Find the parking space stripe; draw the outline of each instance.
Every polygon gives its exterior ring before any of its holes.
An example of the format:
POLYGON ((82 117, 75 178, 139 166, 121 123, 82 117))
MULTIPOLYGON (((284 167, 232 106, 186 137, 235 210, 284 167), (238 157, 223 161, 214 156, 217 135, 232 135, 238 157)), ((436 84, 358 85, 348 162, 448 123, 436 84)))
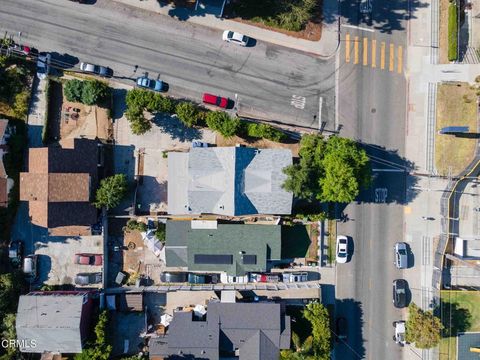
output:
POLYGON ((394 44, 390 44, 389 51, 389 70, 390 72, 394 71, 394 44))
POLYGON ((402 73, 403 61, 403 50, 402 46, 398 46, 398 58, 397 71, 398 73, 402 73))
POLYGON ((368 65, 368 39, 369 38, 365 37, 363 39, 363 64, 364 66, 368 65))
POLYGON ((350 35, 348 32, 346 35, 346 40, 345 38, 346 44, 345 60, 348 64, 350 61, 350 35))
POLYGON ((382 42, 381 45, 381 54, 380 63, 381 69, 385 69, 385 42, 382 42))
POLYGON ((371 48, 372 48, 371 55, 372 68, 376 68, 376 40, 373 39, 372 41, 371 48))
POLYGON ((355 36, 354 41, 354 64, 358 64, 359 60, 359 37, 357 36, 355 36))

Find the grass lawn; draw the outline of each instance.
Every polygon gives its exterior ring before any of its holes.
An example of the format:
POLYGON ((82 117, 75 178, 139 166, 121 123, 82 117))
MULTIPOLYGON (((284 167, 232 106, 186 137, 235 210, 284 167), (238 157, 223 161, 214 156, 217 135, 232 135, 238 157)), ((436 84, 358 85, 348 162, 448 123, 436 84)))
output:
POLYGON ((327 254, 327 262, 331 264, 335 261, 336 253, 335 255, 336 239, 336 221, 334 220, 328 220, 327 225, 328 223, 328 242, 327 247, 328 245, 327 254))
POLYGON ((456 355, 457 345, 456 336, 458 332, 462 332, 469 331, 469 332, 480 331, 480 292, 472 291, 441 291, 441 316, 442 322, 445 327, 443 337, 440 343, 440 360, 456 359, 456 355))
MULTIPOLYGON (((437 115, 436 128, 437 132, 442 128, 448 126, 468 126, 470 132, 477 132, 477 116, 476 91, 470 88, 469 83, 451 83, 439 85, 437 93, 437 115)), ((439 135, 438 132, 435 136, 435 166, 440 175, 449 175, 449 171, 452 176, 458 175, 473 160, 476 142, 475 138, 461 138, 450 135, 439 135)))

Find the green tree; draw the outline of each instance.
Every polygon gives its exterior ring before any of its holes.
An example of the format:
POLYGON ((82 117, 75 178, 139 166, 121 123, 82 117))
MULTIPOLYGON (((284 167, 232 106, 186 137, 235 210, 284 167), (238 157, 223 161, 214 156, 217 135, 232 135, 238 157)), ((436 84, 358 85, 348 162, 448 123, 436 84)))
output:
POLYGON ((160 242, 164 243, 166 239, 166 229, 165 224, 159 222, 157 228, 155 232, 155 236, 160 242))
POLYGON ((102 180, 98 189, 96 193, 96 199, 94 205, 98 208, 104 207, 108 210, 113 208, 119 205, 122 199, 126 194, 128 185, 127 180, 124 174, 117 174, 106 178, 102 180))
POLYGON ((199 115, 199 111, 195 105, 189 102, 181 102, 176 105, 176 109, 175 110, 178 117, 180 121, 188 127, 191 127, 197 124, 199 115))
POLYGON ((218 132, 224 137, 228 138, 232 137, 237 134, 240 129, 241 122, 238 118, 234 118, 230 117, 227 113, 220 111, 215 111, 207 113, 206 118, 206 122, 208 127, 213 130, 218 132))
POLYGON ((28 91, 23 91, 15 95, 13 109, 14 115, 18 118, 23 120, 26 118, 28 111, 28 105, 30 96, 28 91))
POLYGON ((347 203, 353 201, 358 195, 361 189, 369 186, 371 182, 371 169, 367 153, 353 141, 348 139, 331 136, 326 140, 320 135, 306 135, 300 141, 299 162, 283 169, 287 177, 283 185, 286 190, 293 192, 295 196, 309 200, 315 199, 323 201, 347 203))
POLYGON ((308 320, 309 320, 312 326, 312 347, 316 360, 329 360, 331 351, 331 334, 329 324, 329 315, 327 309, 320 303, 309 303, 302 314, 308 320))
POLYGON ((83 82, 82 96, 81 98, 83 103, 87 105, 93 105, 98 104, 105 99, 108 93, 109 88, 107 84, 103 82, 96 80, 88 80, 83 82))
POLYGON ((108 313, 104 310, 100 315, 94 330, 96 336, 94 342, 87 344, 87 347, 80 353, 75 355, 74 360, 109 360, 112 350, 112 346, 107 343, 106 333, 106 329, 108 324, 108 313))
POLYGON ((408 307, 409 313, 408 319, 406 323, 406 341, 410 343, 415 343, 415 346, 420 349, 428 349, 437 346, 440 340, 441 335, 441 331, 443 328, 441 321, 437 316, 433 315, 433 311, 424 311, 418 307, 413 301, 408 307))
POLYGON ((247 128, 247 132, 248 136, 258 138, 262 138, 267 139, 278 142, 285 140, 286 136, 282 131, 268 124, 249 123, 247 128))
POLYGON ((67 100, 71 102, 81 102, 82 99, 83 83, 82 81, 75 79, 71 79, 73 80, 67 80, 64 86, 64 93, 67 100))
POLYGON ((138 222, 134 219, 129 219, 127 222, 126 227, 127 229, 132 230, 137 230, 141 232, 145 232, 147 229, 147 224, 146 224, 142 222, 138 222))
MULTIPOLYGON (((16 339, 16 330, 15 326, 16 314, 14 313, 9 313, 4 315, 2 320, 1 327, 1 337, 4 339, 11 340, 16 339)), ((10 347, 10 346, 5 348, 8 355, 13 356, 16 352, 17 354, 17 349, 14 347, 10 347)))
POLYGON ((143 113, 142 109, 134 107, 127 109, 125 115, 130 124, 131 129, 133 134, 137 135, 141 135, 147 132, 151 129, 152 125, 150 121, 146 119, 143 113))

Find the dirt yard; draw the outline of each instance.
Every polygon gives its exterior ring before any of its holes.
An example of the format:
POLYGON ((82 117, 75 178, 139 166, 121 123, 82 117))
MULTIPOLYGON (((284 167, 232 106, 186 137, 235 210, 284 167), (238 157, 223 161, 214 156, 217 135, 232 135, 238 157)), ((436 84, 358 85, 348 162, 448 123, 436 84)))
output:
POLYGON ((449 63, 448 58, 448 12, 449 0, 440 0, 439 27, 439 60, 440 64, 445 64, 449 63))
POLYGON ((263 148, 282 148, 291 149, 293 157, 297 157, 299 149, 299 143, 290 144, 288 143, 279 143, 268 140, 263 139, 255 140, 257 141, 248 140, 235 136, 231 138, 225 138, 219 134, 217 134, 216 145, 220 147, 225 146, 234 146, 238 144, 244 145, 250 147, 254 147, 262 149, 263 148))

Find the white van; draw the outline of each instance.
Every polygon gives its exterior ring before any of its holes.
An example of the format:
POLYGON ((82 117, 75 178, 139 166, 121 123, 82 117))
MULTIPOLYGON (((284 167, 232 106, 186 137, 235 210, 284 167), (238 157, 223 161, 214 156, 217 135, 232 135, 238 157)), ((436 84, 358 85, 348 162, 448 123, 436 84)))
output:
POLYGON ((24 258, 23 267, 23 271, 25 275, 27 281, 32 282, 36 280, 38 276, 38 255, 29 255, 24 258))

